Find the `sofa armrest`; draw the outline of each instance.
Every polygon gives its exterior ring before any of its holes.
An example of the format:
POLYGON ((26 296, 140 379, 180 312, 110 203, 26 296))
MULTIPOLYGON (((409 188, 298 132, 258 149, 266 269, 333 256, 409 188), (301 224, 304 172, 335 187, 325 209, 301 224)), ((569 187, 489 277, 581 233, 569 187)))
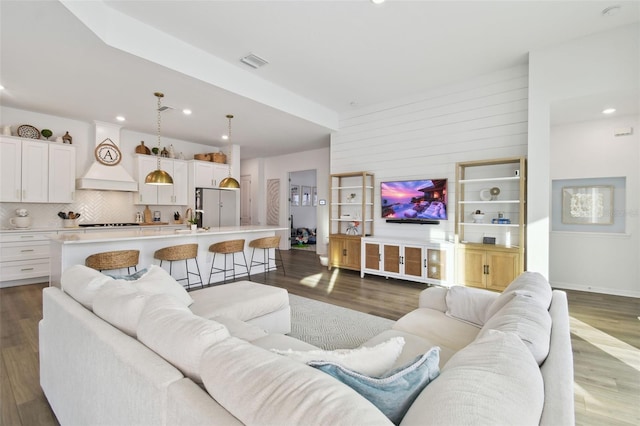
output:
POLYGON ((446 295, 449 289, 441 287, 429 287, 421 292, 419 298, 419 308, 428 308, 436 310, 442 312, 446 312, 447 308, 446 299, 446 295))

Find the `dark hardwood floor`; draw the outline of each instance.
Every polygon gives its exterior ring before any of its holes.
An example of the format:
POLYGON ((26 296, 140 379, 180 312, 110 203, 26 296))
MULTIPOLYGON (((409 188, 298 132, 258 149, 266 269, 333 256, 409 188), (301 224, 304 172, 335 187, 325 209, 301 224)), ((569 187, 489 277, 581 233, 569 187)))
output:
MULTIPOLYGON (((640 305, 638 299, 568 291, 574 356, 576 416, 576 425, 635 425, 640 423, 640 305)), ((0 289, 0 424, 9 426, 54 425, 58 424, 39 386, 38 367, 38 321, 42 318, 41 291, 47 284, 38 284, 28 286, 0 289)), ((286 288, 290 293, 319 300, 394 320, 417 307, 418 295, 425 285, 368 276, 361 280, 358 272, 321 267, 317 254, 309 251, 291 250, 282 252, 285 264, 286 276, 281 271, 253 276, 254 281, 286 288)))

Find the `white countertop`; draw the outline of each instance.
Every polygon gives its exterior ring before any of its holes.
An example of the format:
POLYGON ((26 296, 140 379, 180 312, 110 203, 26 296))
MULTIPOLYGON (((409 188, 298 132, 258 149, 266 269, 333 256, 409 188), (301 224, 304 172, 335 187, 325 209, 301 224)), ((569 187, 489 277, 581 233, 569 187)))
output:
POLYGON ((52 241, 65 245, 70 244, 81 244, 112 241, 125 241, 140 240, 167 239, 185 237, 201 237, 217 235, 234 234, 251 233, 267 231, 281 231, 289 229, 285 227, 267 226, 252 226, 232 226, 211 228, 207 230, 200 229, 196 231, 187 230, 187 229, 162 230, 144 229, 147 227, 141 227, 134 229, 130 228, 125 230, 112 230, 104 232, 76 233, 60 234, 50 237, 52 241))
POLYGON ((0 233, 13 233, 36 232, 48 232, 81 231, 102 232, 114 230, 135 230, 147 228, 163 228, 170 229, 181 228, 186 229, 187 224, 148 224, 146 225, 127 226, 117 227, 82 227, 78 226, 72 227, 52 226, 44 227, 14 228, 6 227, 0 229, 0 233))

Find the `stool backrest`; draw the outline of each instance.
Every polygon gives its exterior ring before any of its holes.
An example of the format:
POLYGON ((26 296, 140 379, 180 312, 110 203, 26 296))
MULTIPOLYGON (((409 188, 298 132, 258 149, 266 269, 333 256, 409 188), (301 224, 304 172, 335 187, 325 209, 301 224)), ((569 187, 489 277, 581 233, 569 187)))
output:
POLYGON ((180 260, 191 259, 197 257, 198 244, 194 243, 195 244, 187 244, 167 247, 162 249, 157 250, 154 254, 154 258, 161 260, 171 261, 180 260))
POLYGON ((123 250, 121 251, 116 251, 97 253, 86 258, 85 263, 86 266, 97 270, 109 270, 137 266, 139 259, 139 250, 123 250))
POLYGON ((271 237, 265 237, 253 240, 249 243, 249 247, 256 248, 279 248, 280 240, 281 236, 273 236, 271 237))
POLYGON ((209 251, 212 252, 225 254, 226 253, 235 253, 240 252, 244 250, 245 240, 243 239, 238 239, 236 240, 232 240, 215 243, 209 246, 209 251))

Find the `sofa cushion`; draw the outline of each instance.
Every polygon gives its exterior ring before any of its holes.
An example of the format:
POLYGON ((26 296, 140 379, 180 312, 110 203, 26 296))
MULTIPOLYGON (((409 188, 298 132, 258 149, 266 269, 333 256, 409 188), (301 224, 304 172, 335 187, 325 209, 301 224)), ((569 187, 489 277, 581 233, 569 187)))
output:
POLYGON ((246 341, 251 342, 268 335, 266 331, 259 327, 237 319, 225 316, 217 316, 213 318, 214 321, 223 325, 226 327, 230 334, 230 335, 246 341))
POLYGON ((390 371, 379 377, 370 377, 351 370, 337 363, 324 361, 311 361, 310 365, 334 377, 354 389, 377 407, 395 424, 399 424, 407 411, 418 395, 428 383, 437 377, 439 373, 439 348, 435 347, 404 366, 390 371))
POLYGON ((333 425, 344 424, 388 425, 392 423, 376 407, 352 389, 327 375, 311 367, 276 354, 236 338, 231 337, 209 348, 204 354, 201 367, 203 382, 208 392, 214 399, 243 423, 255 425, 333 425))
POLYGON ((93 310, 93 301, 97 292, 104 284, 114 279, 105 275, 94 269, 81 265, 75 265, 66 269, 61 276, 61 289, 66 293, 89 310, 93 310))
MULTIPOLYGON (((401 354, 390 369, 396 369, 409 363, 417 357, 427 352, 432 348, 439 345, 438 343, 416 335, 402 331, 396 330, 385 330, 365 342, 361 346, 371 347, 386 341, 393 337, 402 337, 405 341, 401 354)), ((439 358, 439 366, 442 367, 453 355, 456 351, 440 345, 439 358)))
POLYGON ((198 290, 191 292, 194 302, 190 307, 195 314, 206 318, 212 318, 221 315, 245 321, 281 310, 289 306, 288 292, 284 289, 248 281, 240 281, 229 284, 225 284, 198 290))
POLYGON ((490 318, 509 302, 516 294, 523 294, 531 296, 535 300, 539 302, 547 310, 551 304, 552 290, 548 281, 540 273, 526 271, 519 275, 515 280, 511 282, 493 303, 488 307, 486 315, 486 321, 490 318))
POLYGON ((480 338, 486 334, 492 329, 514 333, 522 340, 529 349, 539 366, 545 360, 549 352, 552 321, 549 312, 538 302, 531 296, 520 294, 516 294, 505 306, 487 321, 477 337, 480 338))
POLYGON ((446 294, 446 302, 447 306, 446 315, 474 325, 480 327, 485 323, 487 315, 487 309, 499 295, 499 294, 486 290, 461 286, 452 286, 446 294))
POLYGON ((171 295, 159 294, 150 298, 142 312, 139 322, 137 332, 138 339, 144 344, 176 367, 185 375, 198 383, 202 383, 199 368, 203 352, 211 346, 229 337, 229 332, 224 326, 216 322, 196 316, 180 301, 171 295))
POLYGON ((96 315, 123 332, 133 337, 136 337, 136 332, 140 316, 148 299, 154 295, 148 293, 140 292, 134 287, 127 283, 120 280, 114 280, 103 285, 96 293, 93 303, 93 310, 96 315))
POLYGON ((418 425, 458 426, 463 425, 538 425, 541 416, 544 400, 544 387, 542 377, 537 364, 524 344, 515 334, 492 330, 455 354, 442 370, 439 376, 422 391, 403 419, 401 426, 418 425))
POLYGON ((290 349, 286 350, 272 349, 274 353, 286 356, 298 362, 307 363, 314 361, 321 361, 338 363, 347 368, 362 374, 370 376, 381 376, 391 368, 401 352, 404 345, 404 338, 400 337, 394 337, 373 347, 362 347, 355 349, 341 349, 330 351, 323 350, 297 351, 290 349))
POLYGON ((413 334, 435 343, 439 346, 444 346, 456 351, 462 349, 475 339, 480 330, 478 327, 449 317, 442 311, 426 308, 418 308, 400 318, 392 327, 393 330, 402 331, 413 334))
POLYGON ((165 270, 159 266, 153 265, 148 268, 148 271, 136 280, 127 282, 141 291, 156 294, 162 293, 171 295, 178 299, 186 306, 191 305, 194 301, 184 288, 165 270))

